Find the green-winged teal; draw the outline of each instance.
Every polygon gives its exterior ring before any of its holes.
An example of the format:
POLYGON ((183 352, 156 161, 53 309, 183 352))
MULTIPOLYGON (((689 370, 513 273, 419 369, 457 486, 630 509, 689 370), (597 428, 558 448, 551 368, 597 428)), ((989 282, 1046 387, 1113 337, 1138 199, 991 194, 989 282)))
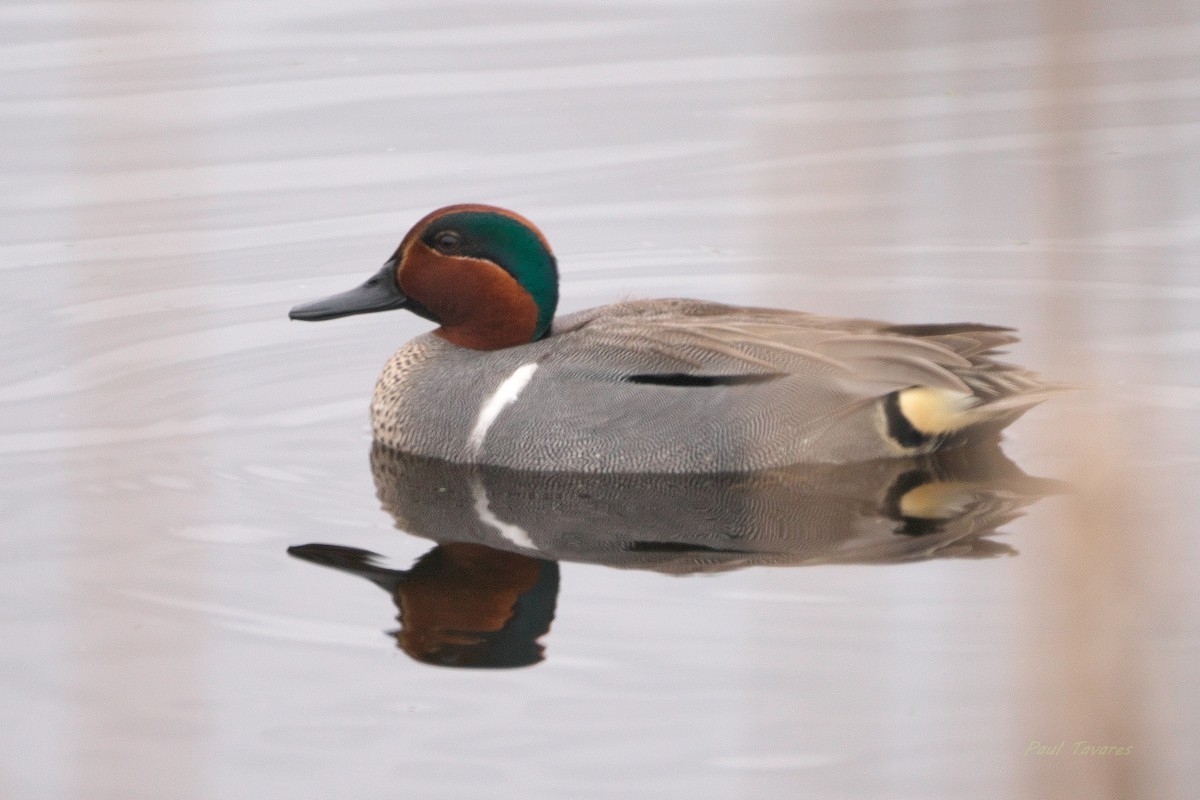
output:
POLYGON ((1055 390, 1034 373, 993 359, 997 348, 1017 340, 1011 329, 972 323, 909 325, 682 299, 626 301, 554 318, 558 295, 557 263, 543 235, 523 216, 492 206, 469 204, 440 208, 416 223, 378 273, 353 290, 294 308, 289 317, 309 321, 405 307, 439 326, 405 344, 387 363, 374 392, 370 413, 377 441, 402 451, 452 461, 534 470, 586 472, 736 472, 803 463, 836 463, 921 454, 964 442, 988 439, 1055 390))

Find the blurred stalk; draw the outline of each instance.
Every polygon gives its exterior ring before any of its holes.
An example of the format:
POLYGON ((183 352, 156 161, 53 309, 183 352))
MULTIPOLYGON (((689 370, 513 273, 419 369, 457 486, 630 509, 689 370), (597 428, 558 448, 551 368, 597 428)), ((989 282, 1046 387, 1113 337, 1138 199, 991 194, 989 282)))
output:
POLYGON ((1051 409, 1065 418, 1054 434, 1058 452, 1066 454, 1067 477, 1078 489, 1063 503, 1059 530, 1050 530, 1044 558, 1022 562, 1028 582, 1024 606, 1028 613, 1022 701, 1028 700, 1019 733, 1020 739, 1063 746, 1054 756, 1025 753, 1020 763, 1029 789, 1024 797, 1144 798, 1143 764, 1151 745, 1142 734, 1139 693, 1144 684, 1133 643, 1138 591, 1129 533, 1137 529, 1134 507, 1138 493, 1137 476, 1126 469, 1126 426, 1114 413, 1102 387, 1101 369, 1083 343, 1095 343, 1106 331, 1095 329, 1077 292, 1103 268, 1095 249, 1076 246, 1093 235, 1111 197, 1106 196, 1098 159, 1089 132, 1103 125, 1103 107, 1086 103, 1079 94, 1091 84, 1088 71, 1104 60, 1088 58, 1082 36, 1096 22, 1097 4, 1084 0, 1042 0, 1038 7, 1045 52, 1037 82, 1050 101, 1040 106, 1039 128, 1045 132, 1039 202, 1044 283, 1043 307, 1045 336, 1054 364, 1045 371, 1095 386, 1051 409), (1086 755, 1084 746, 1132 748, 1127 755, 1086 755))
MULTIPOLYGON (((199 487, 155 504, 129 501, 129 492, 147 492, 165 463, 150 443, 135 441, 70 449, 74 491, 66 499, 77 539, 71 564, 73 684, 68 762, 73 796, 84 800, 201 797, 203 754, 196 723, 204 718, 201 665, 205 642, 194 634, 198 626, 157 612, 133 594, 146 587, 157 566, 140 560, 185 512, 199 487)), ((141 295, 181 282, 178 264, 141 262, 122 251, 121 243, 147 230, 173 230, 185 252, 195 224, 172 216, 171 193, 186 187, 162 185, 159 202, 134 201, 112 187, 146 180, 139 172, 153 169, 152 156, 168 150, 188 159, 200 149, 201 136, 171 120, 172 106, 155 96, 158 87, 195 79, 196 60, 161 58, 166 44, 193 51, 206 9, 197 3, 79 4, 73 143, 76 198, 73 236, 81 256, 71 266, 72 304, 141 295), (112 181, 112 173, 121 173, 128 181, 112 181)), ((155 404, 154 390, 141 384, 137 369, 123 379, 86 372, 108 363, 101 356, 96 367, 82 368, 84 391, 73 392, 67 430, 100 431, 124 425, 155 404)), ((78 362, 163 336, 153 315, 134 315, 72 325, 71 361, 78 362)), ((167 359, 177 372, 171 381, 181 400, 174 410, 183 419, 203 412, 194 406, 205 393, 184 351, 167 359)), ((204 572, 199 564, 173 569, 177 596, 198 596, 204 572)), ((201 459, 195 440, 179 439, 166 468, 183 472, 201 459)))

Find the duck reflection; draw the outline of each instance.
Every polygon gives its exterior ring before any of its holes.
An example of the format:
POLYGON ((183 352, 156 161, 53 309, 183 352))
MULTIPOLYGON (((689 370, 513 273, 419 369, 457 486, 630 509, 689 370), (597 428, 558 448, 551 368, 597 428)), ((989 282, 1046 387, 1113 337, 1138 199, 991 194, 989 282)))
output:
POLYGON ((1063 483, 1027 476, 994 445, 941 452, 925 457, 839 465, 813 465, 742 474, 610 475, 529 472, 449 463, 397 452, 376 443, 370 455, 379 499, 400 530, 438 542, 407 571, 382 567, 372 552, 331 544, 308 544, 288 549, 293 556, 367 578, 391 594, 399 611, 398 647, 420 662, 456 667, 518 667, 536 663, 545 656, 538 639, 547 633, 554 615, 559 579, 558 562, 564 560, 677 574, 729 570, 748 566, 844 563, 895 563, 939 557, 988 557, 1016 552, 989 537, 1038 498, 1062 490, 1063 483))

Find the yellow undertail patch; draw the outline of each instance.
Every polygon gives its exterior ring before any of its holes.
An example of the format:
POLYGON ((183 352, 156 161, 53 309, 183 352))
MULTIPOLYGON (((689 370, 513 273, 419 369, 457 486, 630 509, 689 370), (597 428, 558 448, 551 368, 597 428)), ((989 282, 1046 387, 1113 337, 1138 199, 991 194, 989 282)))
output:
POLYGON ((900 391, 897 400, 900 412, 909 423, 920 433, 929 436, 933 436, 952 433, 968 425, 973 419, 968 412, 977 402, 977 398, 970 394, 947 389, 921 386, 900 391))

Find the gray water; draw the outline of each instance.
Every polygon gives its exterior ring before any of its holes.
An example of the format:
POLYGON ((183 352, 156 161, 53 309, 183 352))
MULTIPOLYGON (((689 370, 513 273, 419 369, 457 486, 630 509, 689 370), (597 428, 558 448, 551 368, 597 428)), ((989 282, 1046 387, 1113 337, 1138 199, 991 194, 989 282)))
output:
POLYGON ((1195 505, 1200 459, 1200 9, 1188 2, 641 2, 61 2, 12 1, 0 6, 0 265, 6 357, 0 364, 0 621, 0 797, 13 798, 355 797, 668 798, 1188 797, 1200 780, 1195 505), (560 257, 563 312, 632 297, 675 295, 912 322, 974 320, 1021 328, 1011 359, 1083 388, 1035 410, 1011 430, 1004 450, 1027 474, 1072 482, 1075 492, 1029 501, 1023 516, 1000 527, 994 558, 938 557, 908 562, 751 564, 687 575, 580 554, 563 561, 541 663, 511 670, 448 669, 417 662, 395 646, 396 605, 369 582, 287 556, 287 547, 318 542, 372 551, 402 570, 431 550, 428 539, 397 530, 375 494, 366 403, 386 356, 429 324, 409 314, 376 315, 308 326, 286 321, 291 304, 352 286, 374 272, 412 222, 434 207, 462 200, 506 205, 537 221, 560 257))

